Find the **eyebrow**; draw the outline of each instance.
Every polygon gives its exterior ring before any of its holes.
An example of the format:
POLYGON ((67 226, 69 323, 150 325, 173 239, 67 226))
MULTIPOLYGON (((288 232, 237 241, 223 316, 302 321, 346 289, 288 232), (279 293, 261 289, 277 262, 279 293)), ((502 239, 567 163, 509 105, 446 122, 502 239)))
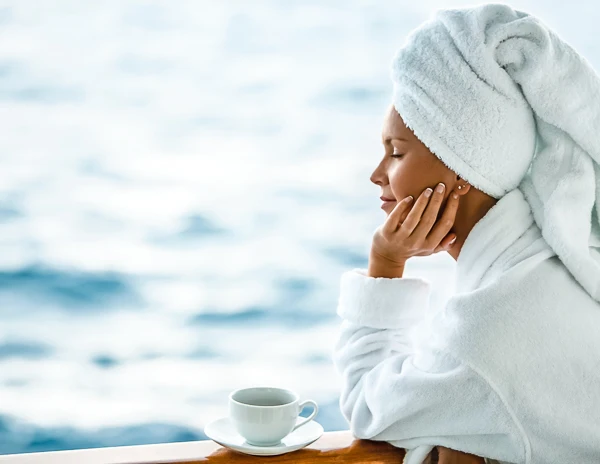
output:
POLYGON ((393 140, 397 140, 401 141, 410 142, 409 140, 401 137, 386 137, 383 141, 384 144, 388 144, 393 140))

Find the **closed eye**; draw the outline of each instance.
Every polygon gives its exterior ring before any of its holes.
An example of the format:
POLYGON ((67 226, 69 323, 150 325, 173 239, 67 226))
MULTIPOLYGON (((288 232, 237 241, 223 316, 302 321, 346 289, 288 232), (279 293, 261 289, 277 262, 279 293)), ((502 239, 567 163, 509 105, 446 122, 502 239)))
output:
POLYGON ((389 155, 394 158, 399 158, 403 156, 404 156, 404 154, 400 154, 394 153, 396 154, 389 155))

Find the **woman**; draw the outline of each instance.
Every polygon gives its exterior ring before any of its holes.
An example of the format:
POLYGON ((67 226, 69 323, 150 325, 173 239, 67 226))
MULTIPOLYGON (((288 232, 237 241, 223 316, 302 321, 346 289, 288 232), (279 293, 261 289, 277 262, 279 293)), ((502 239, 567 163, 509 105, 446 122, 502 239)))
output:
POLYGON ((386 152, 370 178, 381 189, 387 218, 374 234, 367 269, 355 269, 342 274, 338 312, 343 321, 332 359, 344 380, 339 405, 357 438, 387 441, 406 450, 405 464, 422 463, 436 446, 442 454, 454 450, 482 457, 488 463, 600 463, 600 318, 599 211, 600 173, 600 79, 593 69, 536 18, 502 4, 489 4, 468 9, 440 10, 435 18, 412 34, 393 62, 394 100, 385 117, 382 138, 386 152), (425 279, 404 277, 406 260, 446 250, 457 262, 457 293, 443 307, 426 317, 430 285, 425 279), (568 113, 577 107, 578 119, 568 113))

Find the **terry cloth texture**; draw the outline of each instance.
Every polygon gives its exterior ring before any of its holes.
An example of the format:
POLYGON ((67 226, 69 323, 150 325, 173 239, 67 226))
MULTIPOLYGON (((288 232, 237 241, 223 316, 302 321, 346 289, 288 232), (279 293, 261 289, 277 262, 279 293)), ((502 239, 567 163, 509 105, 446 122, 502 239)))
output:
POLYGON ((376 278, 368 276, 366 269, 356 268, 341 275, 338 313, 342 320, 339 336, 332 354, 335 367, 342 379, 340 408, 357 438, 386 441, 407 450, 404 464, 420 464, 435 446, 442 446, 506 463, 545 464, 573 463, 590 464, 600 462, 600 306, 574 278, 544 239, 521 190, 513 189, 499 200, 471 230, 458 257, 456 271, 456 292, 443 307, 428 310, 430 282, 419 278, 376 278))
POLYGON ((587 60, 536 17, 501 3, 491 3, 470 8, 438 9, 432 17, 410 33, 392 61, 393 103, 406 125, 445 164, 475 187, 498 199, 518 186, 523 191, 544 238, 575 278, 596 300, 600 302, 600 167, 600 77, 587 60))

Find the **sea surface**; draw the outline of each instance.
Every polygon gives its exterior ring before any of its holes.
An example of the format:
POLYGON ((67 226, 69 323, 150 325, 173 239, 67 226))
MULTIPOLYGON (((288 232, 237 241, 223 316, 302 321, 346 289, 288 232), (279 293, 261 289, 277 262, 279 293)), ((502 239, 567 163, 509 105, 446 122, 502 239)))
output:
MULTIPOLYGON (((391 99, 390 61, 408 33, 438 8, 467 3, 341 0, 165 1, 105 0, 101 2, 14 0, 0 3, 0 397, 0 454, 206 439, 204 425, 227 414, 227 396, 234 389, 256 385, 282 386, 320 403, 319 421, 327 431, 349 429, 338 407, 341 379, 332 364, 331 353, 341 321, 335 313, 341 273, 366 265, 372 234, 386 217, 380 206, 380 189, 368 179, 382 156, 381 121, 391 99)), ((600 69, 600 50, 595 32, 600 14, 597 2, 549 3, 540 0, 510 4, 542 17, 600 69)), ((432 308, 440 308, 454 290, 454 260, 440 254, 409 261, 407 275, 428 278, 433 284, 432 308)))

